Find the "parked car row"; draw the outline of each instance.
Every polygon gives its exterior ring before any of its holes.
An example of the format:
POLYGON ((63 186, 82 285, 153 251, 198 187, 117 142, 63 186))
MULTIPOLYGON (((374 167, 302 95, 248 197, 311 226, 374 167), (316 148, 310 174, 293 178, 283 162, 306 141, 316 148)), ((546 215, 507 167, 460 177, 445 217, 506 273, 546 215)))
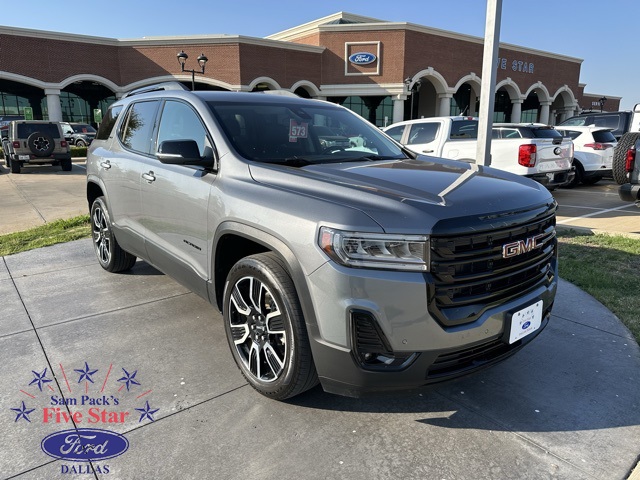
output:
MULTIPOLYGON (((593 184, 605 177, 611 176, 613 154, 617 141, 610 128, 587 126, 555 127, 530 123, 495 123, 492 129, 491 166, 536 180, 551 190, 559 186, 570 188, 582 183, 593 184)), ((454 117, 433 117, 399 122, 383 129, 390 136, 414 152, 475 163, 478 128, 478 118, 458 116, 454 117)))

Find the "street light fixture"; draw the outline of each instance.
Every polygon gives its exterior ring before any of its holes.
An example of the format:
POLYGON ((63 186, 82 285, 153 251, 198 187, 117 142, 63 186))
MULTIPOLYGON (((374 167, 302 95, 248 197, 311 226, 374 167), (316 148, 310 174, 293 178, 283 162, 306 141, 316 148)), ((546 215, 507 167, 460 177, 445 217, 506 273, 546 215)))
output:
POLYGON ((190 72, 192 75, 192 91, 196 90, 195 89, 195 73, 205 74, 205 64, 207 63, 208 59, 203 53, 197 57, 198 64, 199 64, 201 68, 200 72, 193 69, 185 69, 185 65, 188 55, 182 50, 177 56, 178 61, 181 66, 181 72, 190 72))
POLYGON ((605 97, 601 97, 599 100, 599 102, 601 111, 602 113, 603 109, 605 103, 608 99, 605 97))

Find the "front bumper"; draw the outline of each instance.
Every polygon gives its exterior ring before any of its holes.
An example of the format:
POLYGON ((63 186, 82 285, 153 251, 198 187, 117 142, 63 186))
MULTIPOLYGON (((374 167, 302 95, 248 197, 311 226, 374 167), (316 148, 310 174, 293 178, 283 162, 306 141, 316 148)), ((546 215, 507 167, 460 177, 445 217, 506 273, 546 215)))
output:
POLYGON ((546 285, 539 285, 526 293, 487 309, 474 321, 466 324, 451 326, 442 325, 429 314, 427 297, 429 274, 370 271, 344 268, 329 262, 309 277, 313 303, 316 307, 317 325, 308 325, 314 360, 322 386, 328 392, 355 397, 372 392, 415 388, 468 374, 502 361, 520 349, 538 335, 548 323, 557 287, 557 267, 553 281, 546 285), (353 325, 353 312, 364 312, 376 322, 390 351, 396 356, 407 360, 390 366, 378 365, 374 368, 364 365, 358 351, 353 325), (542 321, 540 329, 509 345, 510 314, 542 300, 542 321))

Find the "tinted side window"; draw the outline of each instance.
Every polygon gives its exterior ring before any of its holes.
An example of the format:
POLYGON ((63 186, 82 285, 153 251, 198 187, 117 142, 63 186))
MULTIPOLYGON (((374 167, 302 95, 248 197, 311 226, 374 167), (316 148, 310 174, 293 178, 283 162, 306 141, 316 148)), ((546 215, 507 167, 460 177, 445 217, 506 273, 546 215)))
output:
POLYGON ((188 105, 184 103, 176 101, 167 101, 164 106, 159 126, 157 143, 158 147, 163 141, 170 140, 195 140, 198 145, 201 157, 205 155, 205 148, 208 144, 206 131, 199 117, 193 109, 188 105))
POLYGON ((478 132, 478 121, 474 120, 464 120, 460 121, 456 121, 452 122, 451 132, 450 137, 452 139, 476 139, 478 132))
POLYGON ((412 125, 407 144, 411 145, 416 144, 423 144, 432 142, 435 140, 440 124, 432 122, 430 123, 421 123, 412 125))
POLYGON ((563 122, 562 123, 563 126, 584 126, 586 123, 589 117, 573 117, 569 119, 568 119, 563 122))
POLYGON ((615 130, 619 128, 620 117, 617 115, 610 115, 606 116, 595 116, 594 121, 595 125, 599 127, 611 128, 615 130))
POLYGON ((405 128, 405 125, 399 125, 401 126, 396 126, 388 129, 384 132, 396 141, 400 142, 405 128))
POLYGON ((127 116, 123 122, 122 127, 119 133, 119 137, 124 146, 135 151, 146 154, 150 153, 152 132, 159 101, 145 101, 135 103, 128 109, 127 116))
POLYGON ((579 136, 580 136, 582 132, 573 130, 563 130, 559 129, 558 131, 564 136, 569 137, 573 140, 574 140, 579 136))
POLYGON ((104 140, 108 139, 115 124, 117 119, 123 108, 122 106, 114 106, 116 107, 109 108, 105 117, 100 125, 95 139, 104 140))

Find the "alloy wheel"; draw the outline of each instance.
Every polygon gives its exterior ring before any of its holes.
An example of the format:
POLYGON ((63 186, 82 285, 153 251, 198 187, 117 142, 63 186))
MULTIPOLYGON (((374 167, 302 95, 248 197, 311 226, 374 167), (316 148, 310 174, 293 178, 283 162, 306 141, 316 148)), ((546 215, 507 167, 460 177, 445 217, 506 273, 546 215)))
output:
POLYGON ((269 287, 255 277, 248 276, 239 279, 235 284, 231 293, 229 317, 230 328, 234 346, 246 370, 253 377, 261 382, 269 383, 278 379, 283 372, 287 358, 287 337, 284 321, 284 314, 279 307, 269 287))

